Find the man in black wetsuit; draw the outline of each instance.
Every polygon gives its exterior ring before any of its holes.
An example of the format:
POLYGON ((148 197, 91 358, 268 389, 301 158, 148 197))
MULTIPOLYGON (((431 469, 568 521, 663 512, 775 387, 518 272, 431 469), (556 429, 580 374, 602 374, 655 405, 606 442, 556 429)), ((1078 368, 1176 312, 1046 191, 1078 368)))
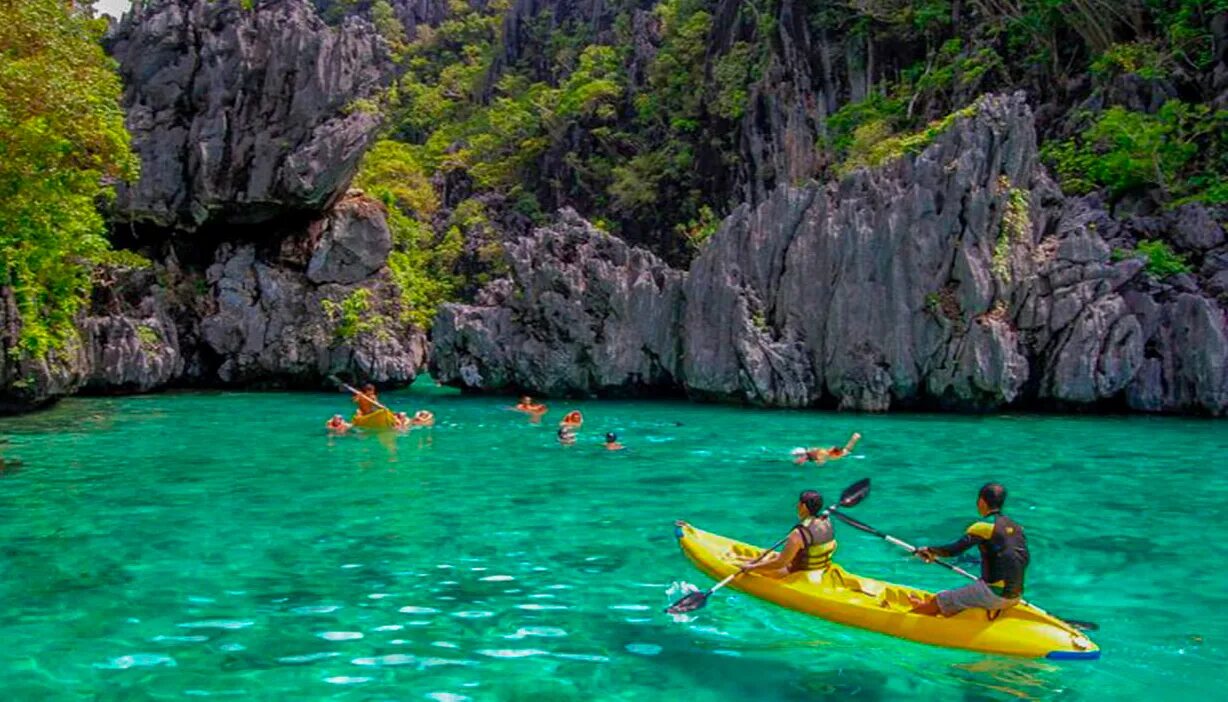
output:
POLYGON ((1001 512, 1006 496, 1006 489, 998 483, 989 483, 981 488, 977 502, 978 511, 983 518, 969 527, 960 539, 948 545, 918 548, 916 555, 928 563, 939 557, 948 557, 957 555, 976 545, 980 551, 982 568, 981 578, 963 587, 944 591, 924 600, 914 599, 913 612, 918 614, 952 616, 966 609, 1004 610, 1017 605, 1023 595, 1024 575, 1029 562, 1029 554, 1023 528, 1001 512))

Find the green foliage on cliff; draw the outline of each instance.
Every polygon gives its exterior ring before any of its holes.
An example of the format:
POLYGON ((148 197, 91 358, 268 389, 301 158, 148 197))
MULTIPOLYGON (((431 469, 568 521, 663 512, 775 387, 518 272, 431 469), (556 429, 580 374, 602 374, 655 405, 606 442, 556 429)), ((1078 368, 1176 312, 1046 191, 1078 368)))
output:
POLYGON ((11 289, 22 320, 20 345, 10 353, 39 356, 64 343, 73 332, 72 321, 89 296, 89 260, 103 255, 108 248, 104 222, 95 207, 96 199, 112 194, 112 183, 119 179, 133 180, 137 168, 118 103, 121 88, 114 64, 97 44, 107 23, 93 19, 62 0, 27 0, 0 4, 0 286, 11 289))
POLYGON ((1138 257, 1144 258, 1146 262, 1145 271, 1149 274, 1159 279, 1178 274, 1191 272, 1192 268, 1184 256, 1176 253, 1166 242, 1159 240, 1146 240, 1139 242, 1135 250, 1115 249, 1112 256, 1114 261, 1138 257))

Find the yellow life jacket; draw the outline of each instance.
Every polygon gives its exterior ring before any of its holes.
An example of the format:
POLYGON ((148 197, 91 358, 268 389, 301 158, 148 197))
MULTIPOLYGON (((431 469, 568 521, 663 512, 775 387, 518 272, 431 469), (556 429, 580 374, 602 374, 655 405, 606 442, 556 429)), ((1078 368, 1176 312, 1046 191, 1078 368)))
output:
POLYGON ((830 520, 809 517, 796 527, 802 539, 804 549, 800 550, 791 565, 790 571, 809 571, 826 569, 830 564, 837 546, 830 520))

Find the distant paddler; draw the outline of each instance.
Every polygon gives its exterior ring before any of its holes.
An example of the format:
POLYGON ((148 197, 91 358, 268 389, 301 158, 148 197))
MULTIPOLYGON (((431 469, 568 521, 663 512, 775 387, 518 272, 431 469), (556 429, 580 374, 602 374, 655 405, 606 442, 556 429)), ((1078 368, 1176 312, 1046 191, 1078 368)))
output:
POLYGON ((359 415, 366 415, 371 413, 382 407, 379 402, 375 386, 369 383, 363 386, 361 392, 355 392, 353 396, 353 402, 358 405, 358 411, 359 415))
POLYGON ((794 449, 792 453, 795 457, 794 463, 800 465, 810 461, 822 466, 827 461, 843 458, 851 454, 861 435, 855 431, 843 447, 835 446, 824 448, 802 448, 794 449))
POLYGON ((544 404, 534 402, 531 396, 526 395, 521 397, 518 404, 512 409, 532 415, 540 416, 548 412, 548 407, 544 404))
POLYGON ((583 418, 581 413, 577 410, 572 410, 566 414, 560 422, 560 427, 567 427, 573 429, 579 429, 583 423, 583 418))

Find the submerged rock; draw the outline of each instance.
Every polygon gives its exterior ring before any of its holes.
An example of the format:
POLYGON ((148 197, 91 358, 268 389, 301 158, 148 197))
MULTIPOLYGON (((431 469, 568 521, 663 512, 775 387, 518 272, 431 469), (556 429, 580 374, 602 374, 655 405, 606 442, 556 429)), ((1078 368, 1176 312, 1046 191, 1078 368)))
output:
POLYGON ((134 149, 142 161, 139 181, 119 186, 112 218, 186 231, 217 224, 263 222, 295 212, 319 213, 333 203, 346 189, 380 122, 375 110, 363 109, 360 100, 374 96, 391 78, 394 70, 384 43, 367 22, 350 17, 338 27, 325 26, 307 0, 261 2, 246 10, 238 0, 155 0, 137 4, 108 38, 109 53, 117 59, 125 87, 123 101, 134 149))

